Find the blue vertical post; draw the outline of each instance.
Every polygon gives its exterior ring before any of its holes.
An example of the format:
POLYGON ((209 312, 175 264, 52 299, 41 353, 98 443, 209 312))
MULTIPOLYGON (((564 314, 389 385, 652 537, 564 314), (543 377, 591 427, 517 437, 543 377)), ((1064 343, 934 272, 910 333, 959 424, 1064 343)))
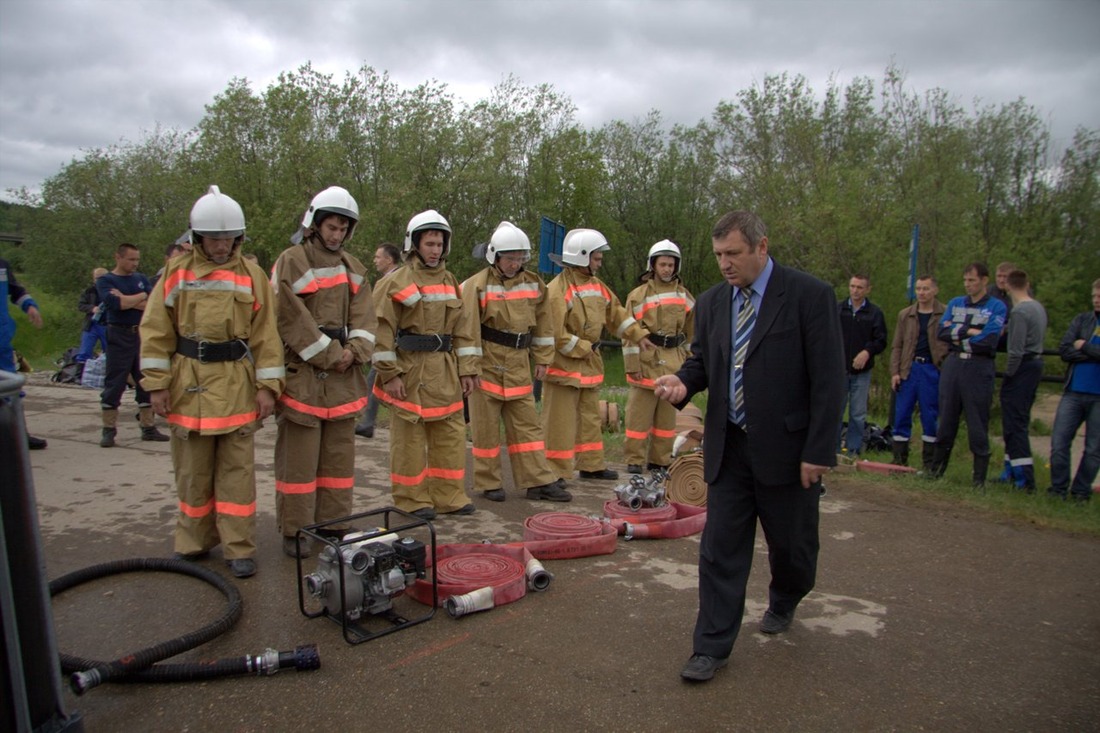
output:
POLYGON ((917 268, 919 245, 919 224, 914 224, 912 232, 909 254, 908 297, 911 302, 915 299, 915 283, 917 276, 917 268))
POLYGON ((555 276, 562 269, 552 261, 548 255, 552 254, 561 255, 565 232, 565 226, 547 217, 542 217, 540 225, 539 258, 538 272, 555 276))

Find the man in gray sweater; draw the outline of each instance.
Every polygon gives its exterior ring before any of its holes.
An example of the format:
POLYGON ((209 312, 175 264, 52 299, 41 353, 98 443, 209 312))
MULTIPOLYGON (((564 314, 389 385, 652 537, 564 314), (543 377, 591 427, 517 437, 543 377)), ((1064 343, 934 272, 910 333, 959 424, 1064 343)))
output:
POLYGON ((1008 356, 1000 396, 1005 453, 1005 471, 1002 478, 1029 493, 1035 492, 1035 477, 1029 437, 1030 413, 1043 372, 1042 355, 1047 324, 1047 316, 1044 307, 1029 295, 1029 285, 1027 273, 1017 269, 1008 273, 1007 288, 1013 304, 1007 327, 1008 335, 1006 348, 1008 356))

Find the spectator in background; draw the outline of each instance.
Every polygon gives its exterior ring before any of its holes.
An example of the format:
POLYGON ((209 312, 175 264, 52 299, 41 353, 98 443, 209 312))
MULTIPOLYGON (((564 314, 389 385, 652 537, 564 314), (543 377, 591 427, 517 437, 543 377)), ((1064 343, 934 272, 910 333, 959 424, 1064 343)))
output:
POLYGON ((960 415, 965 413, 970 449, 974 456, 973 483, 975 487, 984 486, 990 457, 988 427, 995 380, 994 360, 997 343, 1007 315, 1004 304, 988 292, 989 270, 983 262, 973 262, 964 269, 964 288, 967 293, 950 301, 940 322, 938 338, 948 344, 949 354, 944 363, 940 383, 939 422, 936 446, 928 477, 940 478, 946 470, 958 430, 960 415))
MULTIPOLYGON (((365 438, 373 438, 379 403, 379 399, 373 391, 376 373, 373 364, 369 370, 366 379, 369 391, 367 407, 355 428, 355 434, 365 438)), ((391 243, 385 242, 377 247, 374 255, 373 263, 378 275, 376 283, 399 267, 401 263, 401 252, 397 246, 391 243)))
MULTIPOLYGON (((0 303, 4 304, 0 311, 0 371, 17 373, 18 369, 12 344, 17 325, 9 312, 6 300, 23 310, 31 324, 40 330, 44 324, 36 303, 27 291, 19 284, 9 262, 0 258, 0 303)), ((28 434, 28 448, 33 450, 47 448, 46 440, 28 434)))
POLYGON ((165 247, 164 263, 150 281, 151 285, 154 289, 163 275, 169 261, 174 257, 190 250, 185 250, 182 245, 177 242, 173 242, 165 247))
POLYGON ((1006 261, 998 264, 994 273, 994 284, 989 287, 990 295, 999 300, 1004 304, 1009 315, 1006 318, 1005 327, 1002 331, 998 340, 997 351, 1006 352, 1008 334, 1007 325, 1013 306, 1008 287, 1008 274, 1017 268, 1014 263, 1006 261))
POLYGON ((93 357, 96 344, 100 344, 102 352, 106 352, 107 344, 106 326, 102 318, 101 308, 96 286, 96 281, 108 272, 105 268, 98 267, 93 270, 93 283, 84 290, 78 301, 78 310, 85 314, 84 323, 79 350, 74 359, 78 362, 84 362, 93 357))
POLYGON ((925 471, 929 469, 934 451, 938 422, 938 411, 940 368, 947 354, 947 344, 937 338, 939 323, 945 311, 945 305, 937 299, 938 285, 934 277, 922 275, 915 283, 916 303, 899 311, 893 340, 890 361, 891 385, 896 394, 893 433, 893 464, 904 466, 908 465, 914 406, 919 405, 922 436, 922 463, 925 471))
POLYGON ((1051 439, 1051 486, 1047 492, 1054 497, 1065 499, 1068 491, 1074 501, 1087 503, 1092 497, 1091 487, 1100 469, 1100 278, 1092 283, 1092 310, 1076 315, 1059 344, 1060 356, 1068 365, 1063 395, 1057 409, 1051 439), (1084 451, 1071 486, 1070 479, 1071 445, 1082 422, 1085 426, 1085 442, 1084 451))
MULTIPOLYGON (((858 456, 862 449, 862 443, 875 355, 883 352, 887 344, 887 331, 883 311, 867 299, 871 289, 869 277, 863 274, 854 274, 849 281, 849 298, 838 303, 847 375, 847 395, 846 400, 848 412, 847 435, 843 446, 851 457, 858 456)), ((838 425, 837 452, 841 452, 844 435, 844 424, 838 425)))
POLYGON ((1030 413, 1043 372, 1042 354, 1047 326, 1047 315, 1043 306, 1029 295, 1028 275, 1022 270, 1012 270, 1007 277, 1007 289, 1014 305, 1006 325, 1008 356, 1000 393, 1000 400, 1005 451, 1005 472, 1000 477, 1033 494, 1036 487, 1029 435, 1030 413))
POLYGON ((114 447, 117 433, 118 410, 129 378, 133 378, 143 441, 168 442, 170 437, 159 432, 154 423, 154 415, 149 396, 141 382, 139 327, 151 290, 148 278, 137 271, 141 259, 137 245, 122 243, 115 252, 116 267, 96 281, 97 293, 105 313, 108 331, 107 363, 104 388, 101 395, 102 433, 100 447, 114 447))

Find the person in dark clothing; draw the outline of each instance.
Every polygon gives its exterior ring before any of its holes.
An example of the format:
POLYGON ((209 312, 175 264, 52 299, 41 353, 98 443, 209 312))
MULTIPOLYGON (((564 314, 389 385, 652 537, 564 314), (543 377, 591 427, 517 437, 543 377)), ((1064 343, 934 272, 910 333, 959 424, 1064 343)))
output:
POLYGON ((847 375, 847 395, 846 400, 848 412, 847 436, 845 441, 843 423, 838 427, 837 452, 841 452, 842 440, 849 456, 858 456, 861 451, 874 358, 885 350, 887 343, 887 330, 883 311, 867 299, 871 289, 869 277, 863 274, 855 274, 850 278, 849 287, 850 297, 838 303, 847 375))
POLYGON ((96 343, 100 343, 102 352, 106 353, 107 343, 106 326, 102 318, 99 298, 95 282, 108 271, 104 268, 98 267, 93 270, 93 283, 84 290, 78 301, 78 310, 85 314, 84 323, 79 351, 74 358, 76 362, 84 362, 93 357, 96 343))
POLYGON ((973 262, 964 269, 964 288, 967 294, 952 299, 947 306, 939 327, 938 338, 948 343, 949 353, 942 370, 940 384, 939 423, 935 450, 927 477, 940 478, 946 469, 958 430, 960 416, 965 412, 970 448, 974 456, 973 482, 976 487, 984 486, 990 458, 988 427, 995 380, 994 358, 999 337, 1007 316, 1007 311, 1003 303, 988 292, 989 270, 983 262, 973 262))
MULTIPOLYGON (((12 344, 16 328, 16 323, 9 313, 7 304, 2 301, 8 300, 23 311, 32 325, 39 329, 43 327, 43 320, 36 303, 23 286, 19 284, 11 267, 6 260, 0 259, 0 304, 4 304, 0 311, 0 371, 16 373, 18 369, 12 344)), ((34 450, 47 448, 47 441, 28 434, 28 448, 34 450)))

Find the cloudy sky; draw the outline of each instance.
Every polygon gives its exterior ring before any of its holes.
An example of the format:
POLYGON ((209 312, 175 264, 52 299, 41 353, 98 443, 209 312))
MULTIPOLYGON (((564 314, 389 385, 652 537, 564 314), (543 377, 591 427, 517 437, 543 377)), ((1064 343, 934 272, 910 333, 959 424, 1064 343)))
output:
POLYGON ((235 77, 248 78, 260 92, 282 71, 293 71, 306 62, 338 79, 368 64, 404 88, 435 79, 466 101, 475 101, 511 73, 527 86, 548 83, 574 101, 582 124, 595 126, 612 119, 631 120, 657 108, 667 121, 691 123, 708 116, 718 102, 777 73, 803 74, 819 94, 832 76, 841 84, 864 75, 878 83, 891 62, 905 71, 910 90, 946 89, 965 107, 1027 99, 1048 119, 1056 144, 1067 145, 1076 126, 1100 127, 1100 0, 417 0, 0 0, 0 198, 11 200, 8 189, 25 186, 32 190, 83 151, 139 139, 157 126, 190 130, 202 118, 205 106, 235 77))

